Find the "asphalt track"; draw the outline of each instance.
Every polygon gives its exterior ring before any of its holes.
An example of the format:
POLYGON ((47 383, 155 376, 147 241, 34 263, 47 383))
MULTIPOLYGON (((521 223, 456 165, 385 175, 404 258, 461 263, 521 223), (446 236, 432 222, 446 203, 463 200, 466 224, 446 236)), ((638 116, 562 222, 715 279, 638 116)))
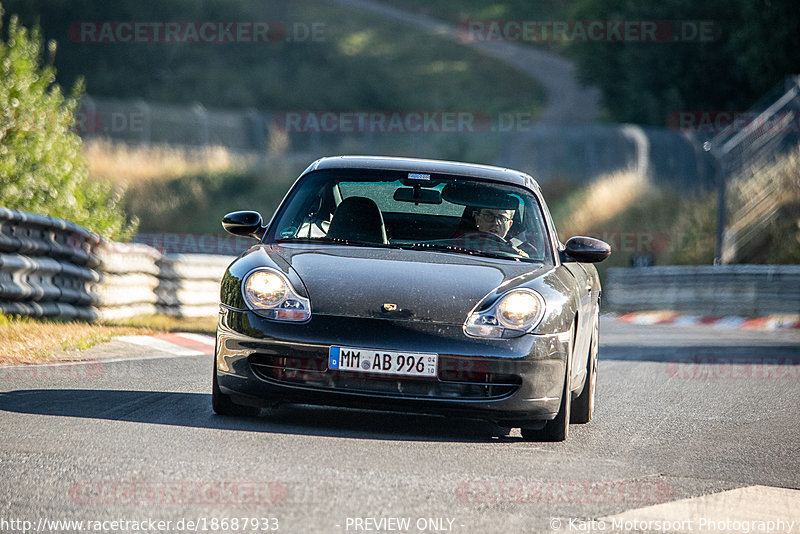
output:
MULTIPOLYGON (((478 421, 400 414, 297 406, 282 407, 255 418, 220 418, 210 408, 211 354, 179 355, 118 340, 91 349, 97 363, 0 369, 0 532, 86 532, 92 527, 118 532, 269 532, 275 521, 242 524, 242 518, 277 518, 278 532, 591 532, 667 530, 653 518, 692 521, 669 531, 702 533, 700 518, 797 521, 790 531, 800 530, 800 414, 800 331, 754 332, 703 327, 637 326, 603 318, 596 417, 589 425, 572 426, 567 443, 522 442, 519 433, 478 421), (237 528, 212 521, 239 517, 237 528), (84 521, 80 528, 53 522, 84 521), (633 523, 644 516, 650 523, 633 523)), ((772 532, 790 532, 788 523, 772 532)))

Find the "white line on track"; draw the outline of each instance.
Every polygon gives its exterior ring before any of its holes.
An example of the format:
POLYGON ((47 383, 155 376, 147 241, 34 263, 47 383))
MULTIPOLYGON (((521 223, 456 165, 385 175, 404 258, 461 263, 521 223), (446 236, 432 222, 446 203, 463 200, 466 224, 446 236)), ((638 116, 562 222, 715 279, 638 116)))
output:
POLYGON ((0 378, 2 378, 2 370, 9 369, 22 369, 36 367, 58 367, 93 364, 101 364, 133 361, 162 359, 185 358, 200 356, 209 356, 208 354, 196 352, 191 354, 157 354, 142 356, 92 359, 63 362, 55 362, 35 364, 29 364, 0 366, 0 378))
POLYGON ((115 339, 125 342, 172 354, 182 356, 191 356, 204 354, 203 352, 179 346, 164 340, 149 336, 118 336, 115 339))

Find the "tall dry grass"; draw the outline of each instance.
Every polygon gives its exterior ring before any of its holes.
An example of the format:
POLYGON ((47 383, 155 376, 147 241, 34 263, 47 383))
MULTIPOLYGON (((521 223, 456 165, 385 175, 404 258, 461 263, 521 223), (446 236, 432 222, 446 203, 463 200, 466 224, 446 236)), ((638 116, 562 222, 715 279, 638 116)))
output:
POLYGON ((165 145, 130 145, 105 139, 98 139, 85 142, 84 151, 89 163, 90 178, 108 180, 123 188, 140 181, 171 179, 187 175, 228 172, 251 168, 256 163, 256 156, 247 156, 234 153, 224 147, 217 146, 204 148, 180 147, 165 145))
MULTIPOLYGON (((640 180, 635 173, 620 172, 600 177, 592 183, 562 195, 561 199, 553 208, 553 215, 562 240, 577 234, 592 235, 611 239, 624 233, 637 240, 641 235, 647 243, 651 236, 661 245, 654 251, 656 264, 711 264, 714 258, 717 218, 717 200, 715 191, 696 192, 689 194, 666 190, 640 180)), ((778 205, 776 219, 763 231, 756 242, 738 259, 737 263, 800 263, 800 146, 742 182, 730 184, 728 209, 742 205, 760 187, 774 184, 778 205)), ((620 243, 612 243, 612 258, 600 265, 601 271, 611 266, 626 266, 631 254, 649 253, 646 249, 614 246, 620 243)), ((732 216, 729 211, 728 228, 745 221, 732 216)))
POLYGON ((635 171, 620 171, 610 174, 601 176, 577 194, 573 195, 561 206, 557 210, 556 217, 560 233, 571 235, 585 233, 590 230, 600 228, 624 213, 645 196, 654 194, 656 190, 653 186, 646 182, 635 171))
POLYGON ((26 318, 10 318, 0 314, 0 365, 9 365, 39 363, 59 361, 72 361, 81 359, 81 351, 101 342, 107 341, 116 335, 143 334, 151 333, 153 329, 135 328, 121 326, 107 327, 103 325, 79 322, 61 322, 45 320, 40 321, 26 318))
MULTIPOLYGON (((794 264, 800 263, 800 145, 750 178, 756 187, 773 191, 776 210, 771 222, 763 231, 758 242, 751 243, 743 250, 737 251, 736 261, 744 263, 771 263, 794 264)), ((730 215, 729 228, 734 228, 740 232, 744 232, 763 221, 758 217, 762 214, 757 210, 748 213, 746 202, 750 200, 755 188, 745 183, 740 184, 734 183, 731 187, 734 204, 738 209, 730 215)))

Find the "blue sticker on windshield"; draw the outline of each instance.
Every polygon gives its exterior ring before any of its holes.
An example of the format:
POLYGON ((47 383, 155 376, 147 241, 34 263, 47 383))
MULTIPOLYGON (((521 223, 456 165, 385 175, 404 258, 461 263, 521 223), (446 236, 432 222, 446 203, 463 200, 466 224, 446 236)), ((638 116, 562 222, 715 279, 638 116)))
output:
POLYGON ((413 173, 409 173, 408 175, 408 179, 413 180, 430 180, 430 174, 413 173))
POLYGON ((294 236, 297 231, 297 228, 292 226, 293 227, 288 227, 284 229, 280 232, 281 237, 287 238, 290 237, 294 236))

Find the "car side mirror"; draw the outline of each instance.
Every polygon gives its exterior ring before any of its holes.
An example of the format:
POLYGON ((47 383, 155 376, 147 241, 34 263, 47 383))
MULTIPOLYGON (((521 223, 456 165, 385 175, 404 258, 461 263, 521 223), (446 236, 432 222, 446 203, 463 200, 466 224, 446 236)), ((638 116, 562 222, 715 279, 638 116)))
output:
POLYGON ((260 240, 264 235, 266 228, 262 226, 263 221, 260 213, 253 211, 237 211, 226 214, 222 220, 222 225, 225 230, 233 235, 251 237, 260 240))
POLYGON ((567 240, 563 253, 570 259, 580 262, 587 263, 596 263, 605 260, 611 253, 611 248, 609 244, 601 240, 584 236, 574 236, 567 240))

